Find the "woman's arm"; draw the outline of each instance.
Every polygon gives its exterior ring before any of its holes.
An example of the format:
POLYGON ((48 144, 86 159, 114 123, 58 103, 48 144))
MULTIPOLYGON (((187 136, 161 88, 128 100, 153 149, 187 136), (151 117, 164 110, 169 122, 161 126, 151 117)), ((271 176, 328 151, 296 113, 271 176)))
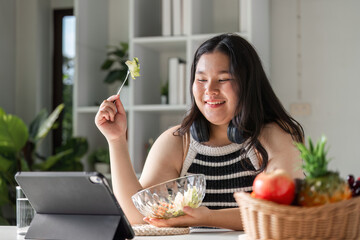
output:
POLYGON ((166 131, 156 140, 148 156, 145 164, 140 182, 138 181, 129 156, 128 147, 126 136, 127 127, 126 118, 126 113, 118 96, 114 95, 109 98, 102 103, 95 118, 95 123, 107 140, 109 146, 112 183, 114 193, 119 203, 129 220, 132 224, 139 223, 143 223, 143 217, 135 207, 130 197, 140 190, 163 181, 178 177, 181 169, 182 162, 182 144, 181 137, 173 136, 172 129, 166 131))
POLYGON ((168 219, 145 218, 145 221, 153 225, 160 227, 171 227, 192 226, 196 226, 213 227, 229 229, 236 230, 243 230, 242 222, 239 208, 232 208, 215 210, 211 210, 206 207, 201 207, 194 209, 190 207, 184 207, 184 211, 186 215, 174 218, 168 219))
POLYGON ((143 217, 138 211, 135 207, 132 201, 131 196, 143 188, 139 182, 136 176, 135 172, 131 163, 130 157, 128 151, 128 147, 126 139, 120 139, 117 141, 113 141, 109 142, 110 160, 111 171, 112 187, 115 195, 125 214, 131 223, 141 223, 143 217))
POLYGON ((138 222, 142 220, 142 218, 139 213, 135 208, 131 200, 131 196, 139 190, 143 188, 138 181, 135 173, 133 169, 128 151, 128 147, 127 143, 126 134, 127 129, 126 114, 118 95, 114 95, 103 101, 95 117, 95 123, 98 128, 105 137, 109 145, 112 186, 114 194, 123 210, 130 222, 138 222))
POLYGON ((136 208, 130 197, 138 191, 156 184, 175 178, 179 177, 179 173, 181 169, 181 163, 178 156, 183 151, 179 152, 180 147, 178 141, 182 137, 176 137, 172 135, 172 130, 167 130, 155 141, 146 160, 144 168, 141 175, 140 182, 136 177, 128 152, 127 143, 123 138, 119 141, 115 142, 109 142, 112 180, 114 192, 127 217, 132 224, 143 223, 143 217, 136 208))
POLYGON ((144 223, 143 218, 144 217, 136 208, 131 200, 131 196, 140 190, 171 179, 179 177, 182 164, 182 144, 181 137, 175 136, 172 134, 174 129, 169 129, 162 134, 154 143, 148 155, 139 182, 136 177, 130 159, 127 148, 127 143, 124 141, 113 143, 109 143, 110 149, 112 180, 115 194, 119 200, 120 205, 126 210, 125 213, 132 224, 144 223))
POLYGON ((300 157, 300 153, 294 144, 294 140, 292 139, 291 135, 287 133, 282 129, 276 123, 272 123, 266 125, 263 129, 260 135, 259 139, 268 154, 268 164, 265 171, 269 172, 278 169, 284 169, 288 173, 294 178, 304 178, 303 172, 301 168, 302 161, 300 157))

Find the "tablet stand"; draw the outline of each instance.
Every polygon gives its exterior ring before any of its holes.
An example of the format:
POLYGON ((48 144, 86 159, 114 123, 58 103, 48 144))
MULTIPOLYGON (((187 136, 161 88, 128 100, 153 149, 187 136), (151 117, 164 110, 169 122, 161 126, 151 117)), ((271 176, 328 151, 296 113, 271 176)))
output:
POLYGON ((124 234, 122 231, 120 222, 122 217, 118 215, 81 215, 59 214, 36 214, 26 234, 25 239, 56 239, 73 240, 78 239, 97 240, 101 239, 106 240, 125 239, 124 234))

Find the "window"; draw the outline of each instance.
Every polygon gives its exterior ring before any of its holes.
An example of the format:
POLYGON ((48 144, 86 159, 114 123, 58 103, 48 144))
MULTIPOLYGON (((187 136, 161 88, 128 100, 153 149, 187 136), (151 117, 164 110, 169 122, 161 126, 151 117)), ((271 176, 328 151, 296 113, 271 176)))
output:
POLYGON ((75 30, 76 26, 75 21, 75 16, 73 16, 73 9, 65 9, 60 10, 54 10, 54 44, 53 67, 53 109, 61 103, 66 104, 63 111, 59 118, 59 123, 58 128, 53 131, 53 151, 69 139, 72 135, 72 127, 73 91, 74 66, 75 52, 75 30))

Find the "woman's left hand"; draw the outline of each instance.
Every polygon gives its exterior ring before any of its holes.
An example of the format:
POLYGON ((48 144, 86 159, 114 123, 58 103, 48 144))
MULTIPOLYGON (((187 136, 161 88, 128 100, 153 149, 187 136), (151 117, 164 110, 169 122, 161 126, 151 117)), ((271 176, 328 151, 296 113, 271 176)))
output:
POLYGON ((207 222, 210 218, 211 212, 211 210, 206 207, 203 206, 198 208, 193 208, 186 206, 182 209, 186 215, 168 219, 162 219, 145 217, 143 220, 148 223, 153 225, 157 227, 182 227, 187 226, 185 227, 194 226, 207 226, 207 222))

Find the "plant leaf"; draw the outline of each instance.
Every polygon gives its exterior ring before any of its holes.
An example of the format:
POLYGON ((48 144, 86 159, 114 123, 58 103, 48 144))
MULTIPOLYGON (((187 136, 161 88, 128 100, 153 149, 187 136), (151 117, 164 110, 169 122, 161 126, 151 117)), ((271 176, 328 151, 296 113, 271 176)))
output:
POLYGON ((71 155, 73 152, 72 148, 67 150, 62 152, 60 152, 54 155, 47 158, 44 162, 37 164, 34 165, 34 168, 39 170, 46 171, 50 170, 52 166, 53 167, 56 164, 62 159, 66 157, 71 155))
POLYGON ((21 119, 16 116, 8 114, 8 115, 4 114, 0 116, 0 152, 2 153, 17 152, 21 150, 25 144, 28 139, 29 133, 26 125, 21 119))
POLYGON ((27 161, 23 158, 20 159, 21 169, 23 171, 30 171, 29 165, 28 165, 27 161))
POLYGON ((76 138, 72 138, 65 143, 66 144, 56 149, 56 154, 48 158, 45 162, 35 165, 34 168, 45 171, 83 171, 83 166, 81 162, 81 158, 85 155, 88 149, 88 143, 86 139, 78 137, 76 138))
POLYGON ((4 110, 0 107, 0 117, 6 114, 4 110))
POLYGON ((4 218, 1 216, 0 217, 0 224, 1 226, 6 225, 10 225, 8 221, 4 218))
POLYGON ((81 157, 86 154, 86 153, 88 149, 88 143, 86 139, 87 138, 77 137, 72 137, 72 138, 68 140, 65 144, 57 148, 56 150, 57 154, 59 152, 65 151, 68 149, 73 149, 73 153, 75 157, 81 157))
POLYGON ((64 107, 64 104, 61 104, 56 107, 56 108, 50 115, 41 125, 39 128, 39 130, 35 138, 35 141, 37 141, 46 137, 46 136, 51 129, 55 122, 59 116, 64 107))
POLYGON ((124 52, 127 52, 129 47, 129 44, 126 42, 120 42, 120 46, 121 46, 124 52))
POLYGON ((313 143, 312 142, 311 138, 308 139, 309 145, 309 149, 312 154, 314 151, 313 143))
POLYGON ((66 144, 56 149, 56 154, 50 157, 44 162, 36 165, 36 168, 40 170, 51 171, 79 171, 83 170, 83 166, 81 162, 81 158, 87 152, 88 148, 88 141, 84 138, 71 138, 66 144))
POLYGON ((9 199, 8 188, 6 183, 3 178, 0 178, 0 206, 5 205, 3 204, 9 203, 9 199))
POLYGON ((6 158, 0 155, 0 172, 7 172, 9 169, 15 162, 13 159, 13 161, 6 158))
POLYGON ((122 76, 121 70, 112 70, 114 71, 110 71, 107 75, 104 81, 106 83, 110 84, 116 81, 117 80, 122 80, 121 76, 122 76))
POLYGON ((117 49, 114 53, 117 57, 121 58, 121 59, 127 56, 127 53, 120 49, 117 49))
POLYGON ((99 148, 95 150, 88 156, 88 160, 90 164, 93 164, 99 162, 106 163, 110 163, 110 161, 109 150, 106 148, 99 148))
POLYGON ((110 68, 114 62, 114 61, 110 59, 106 59, 102 65, 101 68, 101 70, 106 70, 110 69, 110 68))
POLYGON ((47 117, 48 113, 46 109, 43 109, 38 113, 36 117, 31 123, 29 129, 29 140, 33 142, 35 142, 35 139, 39 130, 40 126, 44 123, 47 117))

